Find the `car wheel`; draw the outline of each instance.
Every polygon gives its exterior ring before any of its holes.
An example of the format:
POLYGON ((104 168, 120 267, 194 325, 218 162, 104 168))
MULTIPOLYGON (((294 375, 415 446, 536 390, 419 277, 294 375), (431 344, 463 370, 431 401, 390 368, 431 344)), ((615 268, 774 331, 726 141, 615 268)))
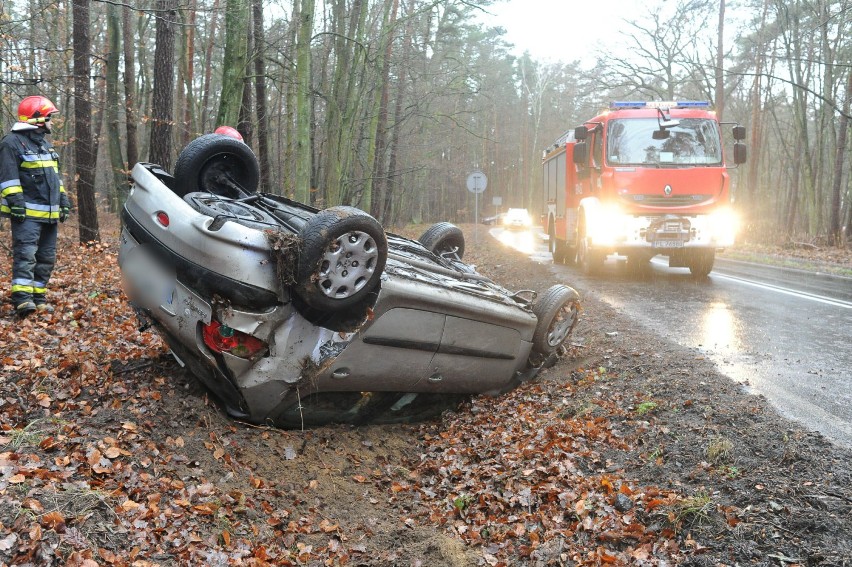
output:
POLYGON ((210 217, 232 221, 247 227, 262 230, 278 226, 277 220, 269 214, 262 210, 242 202, 225 199, 214 194, 201 192, 193 192, 184 196, 184 200, 197 211, 210 217))
POLYGON ((707 277, 713 268, 715 260, 715 250, 695 250, 687 263, 690 271, 695 277, 700 278, 707 277))
POLYGON ((564 285, 554 285, 538 298, 533 307, 533 312, 538 319, 535 331, 534 330, 532 350, 536 353, 546 356, 555 352, 567 339, 577 322, 579 311, 579 294, 573 289, 564 285))
POLYGON ((228 136, 217 134, 207 134, 192 140, 179 154, 174 171, 175 185, 175 192, 182 197, 188 193, 200 191, 232 198, 239 198, 256 192, 259 181, 259 165, 256 157, 249 146, 242 142, 228 136))
POLYGON ((439 256, 460 260, 462 259, 465 248, 465 242, 462 230, 456 226, 448 222, 435 223, 422 234, 418 240, 421 244, 431 252, 439 256))
POLYGON ((335 311, 355 305, 364 300, 377 285, 385 265, 388 251, 387 238, 381 225, 370 215, 353 207, 339 206, 323 210, 308 220, 301 232, 302 246, 297 269, 295 290, 301 300, 311 308, 323 311, 335 311))

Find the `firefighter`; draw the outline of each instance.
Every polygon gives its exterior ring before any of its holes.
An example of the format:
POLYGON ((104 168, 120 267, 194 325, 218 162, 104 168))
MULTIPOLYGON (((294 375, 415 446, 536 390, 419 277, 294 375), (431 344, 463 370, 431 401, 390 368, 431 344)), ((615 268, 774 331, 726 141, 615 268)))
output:
POLYGON ((70 202, 59 174, 58 155, 46 137, 51 131, 50 118, 59 111, 50 100, 42 96, 27 96, 18 107, 18 121, 0 142, 0 215, 11 218, 13 253, 11 296, 16 315, 24 317, 35 311, 51 313, 54 308, 47 303, 46 290, 55 263, 58 228, 57 222, 65 222, 70 212, 70 202))

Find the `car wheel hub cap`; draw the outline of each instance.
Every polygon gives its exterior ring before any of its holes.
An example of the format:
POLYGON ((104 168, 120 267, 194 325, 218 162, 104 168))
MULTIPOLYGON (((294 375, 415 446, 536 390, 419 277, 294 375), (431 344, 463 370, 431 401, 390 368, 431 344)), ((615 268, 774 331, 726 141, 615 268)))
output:
POLYGON ((379 254, 375 240, 368 233, 357 231, 344 234, 339 237, 330 244, 321 260, 319 274, 319 287, 325 295, 331 298, 343 299, 351 296, 363 288, 373 275, 379 254))
POLYGON ((555 347, 561 344, 566 339, 573 327, 576 320, 576 311, 573 304, 564 306, 559 312, 552 323, 547 336, 548 343, 551 347, 555 347))

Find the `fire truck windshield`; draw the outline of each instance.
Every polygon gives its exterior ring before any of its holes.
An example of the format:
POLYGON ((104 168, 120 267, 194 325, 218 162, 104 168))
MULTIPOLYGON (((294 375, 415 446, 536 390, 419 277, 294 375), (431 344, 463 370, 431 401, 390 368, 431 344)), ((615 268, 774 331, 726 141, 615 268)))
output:
POLYGON ((631 165, 635 166, 648 165, 656 167, 697 165, 722 165, 722 152, 718 127, 715 121, 709 119, 681 118, 678 125, 664 129, 668 135, 663 139, 654 139, 653 132, 661 130, 657 118, 628 118, 611 120, 608 124, 607 131, 606 153, 608 164, 612 166, 631 165))

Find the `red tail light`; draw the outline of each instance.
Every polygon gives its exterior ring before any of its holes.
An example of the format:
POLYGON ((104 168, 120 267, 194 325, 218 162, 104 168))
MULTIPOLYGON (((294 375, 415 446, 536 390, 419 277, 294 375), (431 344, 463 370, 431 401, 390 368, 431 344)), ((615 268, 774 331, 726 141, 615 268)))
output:
POLYGON ((209 348, 215 352, 222 353, 226 352, 235 356, 248 359, 266 350, 267 346, 264 342, 252 336, 237 330, 233 329, 214 320, 203 327, 203 336, 204 342, 209 348))
POLYGON ((169 227, 170 221, 168 214, 162 211, 158 211, 156 214, 156 218, 159 223, 165 227, 169 227))

